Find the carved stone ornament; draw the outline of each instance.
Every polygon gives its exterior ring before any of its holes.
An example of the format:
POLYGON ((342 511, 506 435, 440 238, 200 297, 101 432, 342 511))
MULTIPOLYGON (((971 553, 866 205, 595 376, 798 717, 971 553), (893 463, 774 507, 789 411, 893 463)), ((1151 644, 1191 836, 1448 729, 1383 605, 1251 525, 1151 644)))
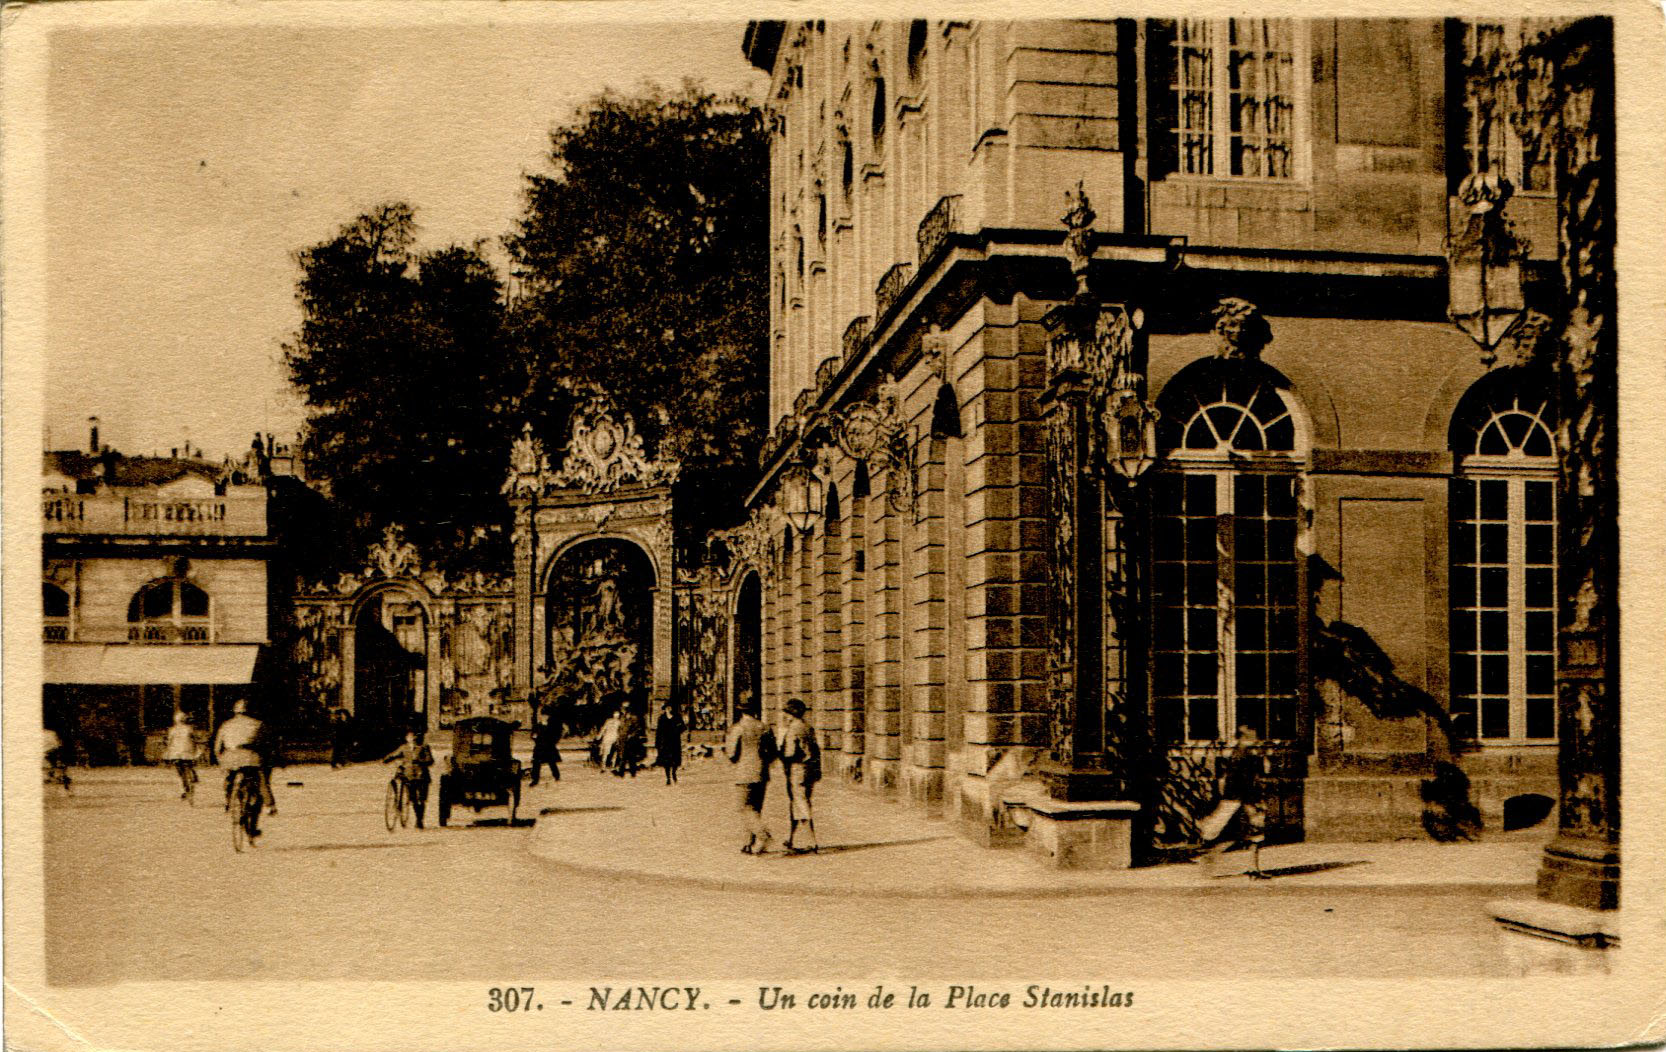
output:
POLYGON ((1553 332, 1555 322, 1549 317, 1535 310, 1527 310, 1510 329, 1501 343, 1496 348, 1483 348, 1480 358, 1483 364, 1489 368, 1500 366, 1528 366, 1550 361, 1557 341, 1553 332))
POLYGON ((421 560, 417 547, 404 539, 402 527, 390 524, 384 531, 382 541, 370 548, 367 554, 365 574, 369 576, 417 578, 422 572, 421 560))
POLYGON ((1067 210, 1061 218, 1067 229, 1064 245, 1077 286, 1076 295, 1088 294, 1088 275, 1092 259, 1093 225, 1097 216, 1086 193, 1084 184, 1080 180, 1075 188, 1066 192, 1067 210))
POLYGON ((1219 358, 1258 360, 1264 347, 1273 340, 1270 327, 1255 305, 1243 299, 1230 297, 1221 299, 1212 312, 1215 332, 1220 342, 1216 353, 1219 358))
POLYGON ((765 583, 773 583, 775 568, 774 548, 777 532, 769 523, 769 514, 763 509, 758 509, 746 520, 738 526, 728 530, 715 532, 712 536, 724 544, 729 553, 732 572, 739 568, 749 568, 757 572, 765 583))
POLYGON ((524 425, 521 433, 512 444, 510 454, 510 472, 502 488, 504 495, 523 496, 539 492, 551 472, 551 465, 540 440, 535 437, 532 425, 529 421, 524 425))
POLYGON ((628 483, 649 486, 673 483, 680 471, 676 461, 649 459, 643 452, 641 438, 636 434, 633 421, 627 414, 616 420, 611 409, 599 399, 594 399, 576 414, 560 472, 553 477, 552 486, 559 488, 579 488, 591 493, 609 493, 628 483))

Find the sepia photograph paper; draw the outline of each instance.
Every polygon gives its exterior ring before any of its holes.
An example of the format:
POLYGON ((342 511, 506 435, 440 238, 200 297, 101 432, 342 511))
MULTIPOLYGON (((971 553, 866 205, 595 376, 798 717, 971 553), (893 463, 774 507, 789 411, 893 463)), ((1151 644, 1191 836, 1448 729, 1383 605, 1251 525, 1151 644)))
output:
POLYGON ((3 192, 5 1041, 11 1049, 1133 1049, 1613 1047, 1666 1041, 1663 533, 1662 10, 1645 2, 1452 5, 983 5, 172 3, 12 3, 0 15, 3 192))

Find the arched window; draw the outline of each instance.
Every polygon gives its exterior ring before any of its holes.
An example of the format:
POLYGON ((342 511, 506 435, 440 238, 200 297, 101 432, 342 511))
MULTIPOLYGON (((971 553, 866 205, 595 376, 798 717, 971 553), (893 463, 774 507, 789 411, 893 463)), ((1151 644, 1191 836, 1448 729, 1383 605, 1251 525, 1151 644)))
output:
POLYGON ((1501 369, 1484 378, 1462 399, 1451 423, 1450 442, 1457 468, 1449 492, 1451 715, 1459 734, 1488 744, 1555 739, 1556 460, 1554 452, 1551 378, 1523 369, 1501 369))
POLYGON ((43 608, 44 626, 43 639, 48 642, 57 642, 68 641, 70 637, 71 606, 69 594, 64 588, 49 582, 43 582, 43 608))
POLYGON ((1242 725, 1262 740, 1291 740, 1300 737, 1303 567, 1297 548, 1301 471, 1306 459, 1307 427, 1283 377, 1259 363, 1207 359, 1190 366, 1168 384, 1159 398, 1159 443, 1165 458, 1152 482, 1152 701, 1154 725, 1160 741, 1171 744, 1228 739, 1242 725))
POLYGON ((848 204, 853 188, 853 153, 851 145, 848 139, 841 139, 840 145, 841 157, 840 178, 842 196, 848 204))
POLYGON ((151 643, 210 643, 210 601, 207 593, 189 581, 178 579, 161 579, 145 585, 131 599, 127 614, 129 641, 151 643))

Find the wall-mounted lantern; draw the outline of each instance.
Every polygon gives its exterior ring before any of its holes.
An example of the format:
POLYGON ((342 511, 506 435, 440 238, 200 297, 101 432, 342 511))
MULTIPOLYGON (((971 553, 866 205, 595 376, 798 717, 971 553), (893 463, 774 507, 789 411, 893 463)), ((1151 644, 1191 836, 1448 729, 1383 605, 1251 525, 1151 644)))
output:
POLYGON ((1152 467, 1158 459, 1156 433, 1158 412, 1133 389, 1118 389, 1107 394, 1101 418, 1105 439, 1106 462, 1112 471, 1131 482, 1136 481, 1152 467))
POLYGON ((1464 230, 1451 238, 1448 244, 1449 318, 1481 347, 1489 355, 1525 312, 1522 260, 1527 249, 1512 232, 1502 212, 1514 189, 1507 178, 1487 170, 1467 176, 1459 185, 1458 197, 1470 210, 1464 230))
POLYGON ((815 475, 807 465, 795 464, 782 473, 779 483, 779 508, 789 524, 798 534, 807 534, 812 531, 822 515, 820 504, 821 487, 815 475))

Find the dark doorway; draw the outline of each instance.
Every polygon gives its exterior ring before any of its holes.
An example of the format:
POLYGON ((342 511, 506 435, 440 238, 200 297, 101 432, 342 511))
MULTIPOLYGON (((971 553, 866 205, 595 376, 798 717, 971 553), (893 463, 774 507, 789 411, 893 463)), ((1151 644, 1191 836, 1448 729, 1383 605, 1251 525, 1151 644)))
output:
POLYGON ((423 606, 399 592, 384 592, 364 602, 355 621, 354 710, 365 742, 373 751, 397 742, 412 726, 426 727, 427 661, 427 614, 423 606))
POLYGON ((756 572, 748 572, 742 580, 737 596, 734 620, 735 627, 732 684, 729 718, 731 723, 742 700, 762 701, 760 680, 761 658, 762 597, 760 580, 756 572))

